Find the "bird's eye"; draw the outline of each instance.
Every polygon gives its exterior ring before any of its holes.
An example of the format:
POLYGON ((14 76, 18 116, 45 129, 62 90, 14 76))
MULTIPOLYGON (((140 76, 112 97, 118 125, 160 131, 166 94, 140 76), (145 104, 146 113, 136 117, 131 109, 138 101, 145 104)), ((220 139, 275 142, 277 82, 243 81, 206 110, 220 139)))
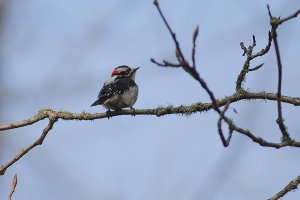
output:
POLYGON ((130 73, 130 69, 127 69, 125 72, 125 74, 129 74, 130 73))

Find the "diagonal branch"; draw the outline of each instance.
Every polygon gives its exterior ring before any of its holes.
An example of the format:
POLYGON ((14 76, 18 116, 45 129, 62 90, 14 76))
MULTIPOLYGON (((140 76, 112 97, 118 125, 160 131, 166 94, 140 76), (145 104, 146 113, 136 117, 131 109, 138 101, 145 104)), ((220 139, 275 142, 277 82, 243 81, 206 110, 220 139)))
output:
POLYGON ((43 142, 48 133, 52 128, 54 124, 58 119, 56 116, 52 115, 50 116, 49 117, 49 122, 45 129, 43 131, 40 137, 33 143, 24 149, 11 160, 6 164, 4 166, 0 167, 0 175, 2 175, 5 173, 6 169, 12 165, 25 155, 27 153, 31 150, 38 145, 41 145, 43 142))
POLYGON ((293 190, 297 189, 297 188, 300 183, 300 176, 297 177, 291 181, 279 192, 277 194, 267 200, 277 200, 284 196, 289 192, 293 190))
POLYGON ((279 25, 287 21, 297 17, 300 13, 300 9, 298 9, 295 13, 291 14, 291 15, 281 19, 278 21, 278 25, 279 25))
POLYGON ((261 68, 264 64, 263 62, 262 64, 260 64, 257 66, 253 68, 249 68, 248 71, 255 71, 261 68))
MULTIPOLYGON (((181 50, 180 45, 176 37, 176 35, 174 31, 173 32, 169 24, 161 10, 160 6, 159 5, 158 0, 154 0, 154 2, 153 2, 156 7, 168 30, 171 35, 173 40, 175 44, 176 50, 176 57, 179 63, 179 64, 174 67, 178 67, 180 66, 189 74, 195 79, 199 79, 199 75, 195 68, 191 67, 190 66, 188 62, 185 58, 181 50)), ((198 34, 197 27, 194 33, 193 39, 196 43, 196 39, 198 34)), ((158 63, 153 59, 151 59, 152 62, 156 64, 158 63)), ((169 65, 164 65, 165 67, 168 66, 173 67, 175 66, 169 65)), ((159 65, 157 66, 163 66, 161 65, 157 64, 159 65)))
MULTIPOLYGON (((208 94, 211 100, 214 107, 213 108, 216 112, 220 114, 221 112, 218 106, 217 105, 217 100, 214 95, 212 91, 211 91, 206 83, 203 78, 201 78, 195 66, 190 66, 189 64, 184 57, 184 56, 180 48, 179 43, 176 38, 176 35, 172 30, 161 10, 159 5, 158 0, 154 0, 154 4, 156 7, 168 30, 172 37, 176 47, 176 56, 179 63, 182 68, 188 73, 196 80, 197 80, 202 87, 208 94)), ((193 46, 195 47, 198 34, 198 28, 196 28, 196 29, 193 36, 193 46)), ((194 57, 193 54, 195 54, 195 51, 192 51, 192 57, 194 57)), ((151 59, 152 62, 156 60, 152 59, 151 59)), ((195 61, 192 62, 195 64, 195 61)), ((160 66, 162 65, 157 65, 160 66)))
POLYGON ((159 13, 163 20, 171 35, 176 46, 176 51, 178 52, 179 56, 185 64, 186 61, 182 52, 180 48, 179 42, 177 41, 175 32, 173 32, 171 28, 163 14, 161 10, 159 5, 158 0, 154 0, 154 4, 157 8, 159 13))
POLYGON ((31 125, 48 117, 44 113, 44 111, 49 110, 51 109, 44 109, 40 111, 36 114, 36 115, 28 119, 22 121, 9 124, 5 125, 0 125, 0 131, 7 130, 11 129, 18 128, 25 126, 31 125))

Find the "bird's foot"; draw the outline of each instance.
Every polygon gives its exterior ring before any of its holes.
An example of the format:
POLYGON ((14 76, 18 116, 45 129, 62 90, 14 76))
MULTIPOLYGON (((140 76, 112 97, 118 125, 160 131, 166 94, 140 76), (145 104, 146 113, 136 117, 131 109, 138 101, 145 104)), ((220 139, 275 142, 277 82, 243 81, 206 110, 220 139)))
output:
POLYGON ((130 108, 131 112, 132 110, 133 112, 132 116, 135 116, 136 115, 135 110, 136 109, 131 106, 130 108))
POLYGON ((111 110, 109 108, 106 112, 107 117, 109 120, 112 116, 111 115, 111 110))

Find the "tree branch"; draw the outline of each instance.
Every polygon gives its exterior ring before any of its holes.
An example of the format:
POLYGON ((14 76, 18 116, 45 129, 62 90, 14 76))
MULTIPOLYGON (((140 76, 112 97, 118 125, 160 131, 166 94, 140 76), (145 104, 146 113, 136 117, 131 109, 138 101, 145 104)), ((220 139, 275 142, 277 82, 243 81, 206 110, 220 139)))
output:
MULTIPOLYGON (((82 112, 83 113, 60 112, 49 109, 43 109, 39 111, 36 115, 26 120, 14 123, 3 125, 0 126, 0 131, 8 130, 22 127, 31 125, 40 121, 44 119, 48 118, 49 121, 47 126, 43 131, 41 135, 35 142, 24 149, 11 160, 6 164, 0 168, 0 175, 3 175, 8 167, 12 165, 21 158, 27 153, 35 147, 42 144, 49 131, 51 130, 53 126, 59 119, 68 120, 83 120, 88 121, 105 118, 110 118, 114 116, 129 115, 133 116, 138 115, 153 115, 158 117, 171 114, 190 115, 197 112, 210 111, 208 110, 214 109, 215 105, 212 103, 197 103, 187 106, 181 105, 176 107, 172 106, 160 107, 153 109, 144 109, 128 110, 114 111, 102 113, 96 113, 94 114, 82 112)), ((218 108, 226 105, 230 98, 230 103, 237 102, 243 100, 264 100, 277 101, 277 95, 272 93, 259 92, 259 93, 246 93, 235 94, 216 101, 216 105, 218 108)), ((273 147, 278 148, 289 146, 300 147, 300 143, 294 141, 274 143, 268 142, 260 138, 255 136, 250 132, 237 127, 231 122, 230 128, 231 132, 230 135, 232 134, 232 130, 239 132, 247 136, 257 143, 263 146, 273 147)), ((284 96, 281 96, 282 102, 296 106, 300 106, 300 98, 284 96)), ((229 119, 222 116, 227 123, 229 119)))
MULTIPOLYGON (((54 118, 66 120, 92 120, 106 118, 110 118, 115 116, 126 115, 133 115, 131 116, 140 115, 152 115, 160 117, 161 116, 173 114, 180 114, 187 115, 192 114, 196 112, 201 112, 210 110, 214 107, 212 103, 203 103, 199 102, 191 105, 186 106, 182 105, 176 107, 174 106, 159 107, 152 109, 145 109, 127 110, 113 111, 101 113, 97 113, 93 114, 84 112, 80 113, 75 113, 62 111, 58 112, 48 108, 46 109, 41 109, 37 114, 30 118, 22 121, 3 125, 0 125, 0 131, 18 128, 26 126, 31 125, 47 118, 54 118)), ((259 92, 245 92, 243 93, 236 93, 226 97, 222 99, 217 100, 217 107, 225 106, 229 98, 230 98, 231 103, 237 102, 243 100, 252 100, 277 101, 277 95, 273 93, 259 92)), ((298 97, 281 96, 282 102, 296 106, 300 106, 300 98, 298 97)))
POLYGON ((278 70, 278 78, 277 97, 277 103, 278 117, 276 121, 282 133, 282 140, 291 140, 291 139, 284 124, 284 120, 282 116, 281 97, 282 77, 282 64, 280 55, 279 46, 277 39, 277 33, 276 29, 278 28, 279 23, 279 19, 276 18, 272 16, 269 5, 267 5, 269 15, 270 19, 270 23, 272 28, 272 35, 275 48, 277 62, 278 70))
MULTIPOLYGON (((201 86, 208 94, 211 100, 213 105, 213 109, 218 113, 220 114, 221 112, 218 106, 217 105, 217 100, 214 95, 212 91, 211 91, 206 83, 203 78, 201 78, 197 70, 196 71, 196 66, 190 66, 187 60, 185 59, 183 54, 180 48, 179 43, 176 38, 176 34, 172 30, 161 10, 159 5, 158 0, 154 0, 154 4, 156 7, 168 30, 172 37, 176 47, 176 56, 179 63, 182 68, 196 80, 198 81, 201 86)), ((198 34, 198 28, 196 28, 194 32, 193 39, 193 48, 195 47, 198 34)), ((192 50, 192 59, 195 59, 194 58, 195 50, 192 50)), ((152 59, 151 59, 152 62, 156 60, 152 59)), ((195 61, 193 60, 193 64, 195 64, 195 61)), ((162 65, 157 65, 160 66, 162 65)))
POLYGON ((17 185, 17 174, 15 174, 14 177, 12 184, 11 191, 8 196, 8 200, 11 200, 12 198, 12 196, 15 191, 15 189, 17 185))
POLYGON ((278 24, 279 25, 287 21, 297 17, 300 13, 300 9, 298 9, 295 13, 291 14, 291 15, 281 19, 279 19, 278 24))
POLYGON ((233 132, 233 130, 231 126, 229 126, 229 134, 227 139, 225 139, 224 134, 222 130, 222 121, 224 118, 225 113, 228 109, 231 102, 231 100, 232 99, 228 98, 227 102, 223 110, 220 114, 220 116, 218 122, 217 121, 218 130, 222 143, 223 141, 223 146, 226 147, 229 145, 233 132))
POLYGON ((193 63, 192 67, 195 68, 196 66, 195 56, 196 52, 196 42, 198 35, 199 30, 199 26, 197 26, 194 32, 193 37, 193 41, 192 41, 193 43, 192 54, 191 58, 192 56, 192 63, 193 63))
POLYGON ((297 189, 297 188, 300 183, 300 176, 298 176, 298 177, 289 182, 290 183, 286 185, 282 190, 272 197, 267 200, 277 200, 284 196, 285 195, 289 192, 293 190, 297 189))
MULTIPOLYGON (((179 47, 179 43, 176 38, 175 35, 163 14, 161 10, 157 0, 155 0, 154 3, 158 10, 160 15, 162 18, 170 33, 177 48, 176 51, 176 55, 178 63, 170 65, 170 67, 174 67, 176 65, 176 67, 180 66, 196 80, 198 81, 202 88, 206 91, 210 98, 212 102, 213 108, 220 116, 218 123, 218 128, 222 143, 226 147, 229 145, 230 139, 234 131, 238 132, 247 136, 251 138, 253 141, 258 143, 263 146, 271 146, 276 148, 280 148, 284 146, 298 146, 299 144, 290 138, 287 133, 282 130, 286 130, 283 122, 282 117, 277 120, 280 128, 285 140, 281 143, 270 143, 266 141, 261 138, 255 137, 250 131, 241 128, 235 125, 232 120, 225 116, 226 108, 222 112, 217 104, 217 100, 212 92, 206 83, 203 78, 201 78, 195 66, 190 66, 188 62, 185 60, 183 55, 179 47), (221 126, 222 119, 228 124, 229 128, 229 136, 226 141, 221 126)), ((268 35, 269 37, 268 42, 265 48, 253 55, 253 50, 256 45, 256 39, 254 35, 252 37, 253 41, 251 45, 247 48, 245 47, 243 42, 240 43, 241 47, 244 52, 243 55, 247 55, 247 58, 244 64, 243 68, 238 76, 236 83, 236 94, 239 95, 246 92, 242 87, 242 84, 245 79, 246 74, 251 71, 255 71, 260 68, 264 64, 261 64, 254 68, 250 68, 250 61, 259 56, 263 56, 269 51, 271 44, 273 33, 272 35, 269 31, 268 35)), ((279 81, 280 85, 279 89, 277 93, 277 101, 280 106, 278 111, 281 111, 281 74, 280 72, 279 81)), ((196 39, 198 35, 198 29, 194 31, 193 42, 192 56, 193 64, 195 64, 194 57, 194 51, 196 39)), ((164 60, 164 65, 160 64, 153 59, 150 60, 159 66, 167 67, 169 62, 164 60)), ((272 26, 272 31, 274 30, 272 26)))
POLYGON ((7 168, 14 164, 16 162, 32 149, 38 145, 41 145, 43 142, 48 133, 52 128, 54 124, 58 119, 54 114, 50 114, 52 115, 49 115, 49 122, 45 129, 43 131, 40 137, 32 144, 28 146, 24 149, 11 160, 6 164, 5 165, 0 167, 0 175, 4 175, 5 172, 7 168))
POLYGON ((252 37, 253 42, 252 43, 248 48, 245 47, 243 42, 240 43, 241 48, 243 51, 243 56, 247 55, 247 57, 243 65, 243 67, 240 73, 237 78, 236 83, 236 91, 243 90, 244 90, 242 86, 242 85, 245 80, 247 72, 248 74, 250 71, 254 71, 259 69, 264 64, 261 64, 253 68, 250 68, 250 64, 252 60, 260 56, 262 56, 266 54, 270 49, 272 38, 270 31, 268 34, 268 41, 265 48, 258 52, 254 54, 253 55, 253 50, 256 45, 256 40, 254 34, 252 37))
POLYGON ((247 136, 257 143, 263 146, 267 146, 276 148, 280 148, 285 146, 289 146, 300 147, 300 142, 291 139, 283 122, 281 102, 282 102, 281 88, 282 84, 282 65, 280 55, 279 47, 277 39, 277 34, 276 30, 280 24, 297 16, 300 12, 300 10, 289 16, 281 20, 272 16, 270 9, 268 4, 268 10, 270 18, 270 22, 272 29, 268 33, 268 41, 266 47, 260 51, 253 55, 253 50, 256 45, 256 40, 253 34, 253 40, 252 44, 247 49, 242 41, 240 44, 243 51, 243 56, 247 55, 245 62, 241 71, 237 78, 236 85, 236 96, 241 96, 247 92, 243 89, 242 84, 245 80, 246 74, 250 72, 255 71, 262 67, 263 63, 253 68, 250 68, 250 62, 258 56, 262 56, 269 52, 271 46, 272 38, 274 43, 276 54, 278 69, 278 85, 276 97, 277 105, 278 117, 276 121, 282 134, 282 141, 278 143, 269 142, 263 139, 264 138, 257 137, 248 130, 239 127, 235 125, 231 119, 225 116, 225 112, 226 112, 231 102, 231 98, 228 98, 226 102, 225 107, 222 112, 219 108, 218 102, 204 80, 200 76, 196 69, 195 62, 195 53, 196 39, 198 35, 198 27, 195 31, 193 38, 192 59, 193 64, 191 67, 188 63, 184 58, 182 53, 179 47, 179 43, 176 39, 175 34, 170 27, 163 14, 160 8, 157 0, 155 0, 154 3, 158 10, 174 41, 177 48, 176 51, 176 56, 179 64, 168 65, 168 62, 164 60, 164 65, 161 65, 153 59, 150 60, 159 66, 165 66, 178 67, 180 66, 187 72, 196 80, 199 82, 202 87, 208 94, 212 102, 213 108, 219 115, 219 119, 217 125, 219 134, 224 147, 228 146, 233 133, 235 131, 247 136), (227 123, 229 130, 228 136, 226 140, 222 128, 222 123, 223 120, 227 123))

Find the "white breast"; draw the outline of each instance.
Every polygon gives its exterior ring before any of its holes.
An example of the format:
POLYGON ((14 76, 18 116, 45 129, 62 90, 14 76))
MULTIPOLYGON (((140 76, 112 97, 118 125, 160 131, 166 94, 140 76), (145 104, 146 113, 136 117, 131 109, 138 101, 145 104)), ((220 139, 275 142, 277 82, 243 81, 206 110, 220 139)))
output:
POLYGON ((120 94, 121 100, 121 101, 124 105, 125 107, 129 107, 133 106, 137 99, 138 95, 138 86, 133 86, 135 87, 132 87, 126 92, 121 95, 120 94))

